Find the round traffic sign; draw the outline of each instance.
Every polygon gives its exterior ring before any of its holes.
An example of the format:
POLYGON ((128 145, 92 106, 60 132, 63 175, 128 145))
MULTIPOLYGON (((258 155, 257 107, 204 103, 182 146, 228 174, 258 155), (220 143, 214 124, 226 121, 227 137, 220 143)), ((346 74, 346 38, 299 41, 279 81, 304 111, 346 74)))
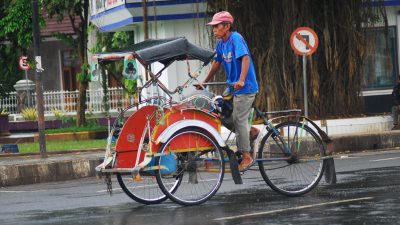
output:
POLYGON ((294 51, 297 55, 308 55, 306 56, 313 54, 316 50, 318 46, 318 37, 314 30, 308 27, 299 27, 291 34, 290 41, 291 46, 294 51))
POLYGON ((28 58, 28 56, 21 56, 19 60, 19 65, 20 69, 26 71, 30 69, 30 65, 29 65, 27 60, 28 58))

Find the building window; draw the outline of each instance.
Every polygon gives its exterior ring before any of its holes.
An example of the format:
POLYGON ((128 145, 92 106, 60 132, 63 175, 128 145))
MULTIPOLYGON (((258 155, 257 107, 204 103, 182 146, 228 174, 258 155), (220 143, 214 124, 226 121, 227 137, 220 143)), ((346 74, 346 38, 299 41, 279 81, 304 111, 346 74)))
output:
POLYGON ((65 51, 61 51, 62 69, 62 74, 63 90, 73 91, 77 90, 78 86, 78 84, 76 78, 77 74, 79 73, 81 69, 81 65, 80 61, 78 57, 74 52, 73 50, 63 50, 65 51))
POLYGON ((371 47, 368 51, 366 59, 364 66, 364 80, 363 84, 364 90, 375 90, 392 88, 396 82, 398 71, 397 51, 396 38, 396 29, 393 25, 388 28, 388 46, 387 44, 385 34, 385 28, 372 28, 366 30, 366 35, 367 39, 369 39, 368 43, 371 43, 370 47, 371 47))

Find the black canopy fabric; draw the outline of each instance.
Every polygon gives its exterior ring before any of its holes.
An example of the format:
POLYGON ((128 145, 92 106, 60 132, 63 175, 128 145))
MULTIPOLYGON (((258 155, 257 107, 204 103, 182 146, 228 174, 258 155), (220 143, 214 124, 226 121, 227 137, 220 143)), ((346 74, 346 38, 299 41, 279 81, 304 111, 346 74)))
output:
POLYGON ((151 39, 135 44, 117 52, 109 53, 99 53, 99 55, 126 53, 131 52, 138 55, 142 60, 147 65, 151 64, 155 62, 160 62, 164 64, 167 64, 175 60, 196 59, 208 64, 214 56, 214 52, 198 46, 189 42, 186 38, 182 37, 177 38, 163 39, 151 39))

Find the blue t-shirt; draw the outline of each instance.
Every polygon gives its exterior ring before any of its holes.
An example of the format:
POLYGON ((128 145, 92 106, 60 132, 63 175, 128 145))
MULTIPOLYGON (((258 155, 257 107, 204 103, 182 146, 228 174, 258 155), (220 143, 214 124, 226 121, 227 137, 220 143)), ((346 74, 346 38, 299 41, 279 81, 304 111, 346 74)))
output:
POLYGON ((256 75, 253 62, 251 57, 250 52, 245 41, 241 35, 236 32, 232 32, 229 38, 225 42, 221 39, 218 41, 216 49, 217 54, 216 55, 215 60, 223 63, 227 78, 227 82, 230 84, 234 84, 236 82, 240 79, 242 60, 241 60, 243 56, 248 55, 250 58, 250 63, 248 73, 244 83, 244 88, 234 91, 234 94, 250 94, 258 92, 258 84, 256 79, 256 75))

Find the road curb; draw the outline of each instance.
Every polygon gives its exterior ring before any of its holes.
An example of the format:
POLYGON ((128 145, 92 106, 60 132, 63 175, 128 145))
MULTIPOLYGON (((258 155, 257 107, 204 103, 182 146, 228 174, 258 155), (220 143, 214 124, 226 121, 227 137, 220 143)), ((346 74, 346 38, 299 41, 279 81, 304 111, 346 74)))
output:
POLYGON ((60 161, 56 161, 33 164, 7 165, 0 165, 0 187, 10 186, 30 184, 68 180, 89 177, 95 176, 95 167, 102 162, 102 158, 92 159, 77 159, 60 161))
POLYGON ((367 134, 335 136, 331 137, 334 144, 334 148, 336 153, 347 152, 358 152, 366 150, 377 150, 382 149, 395 148, 400 147, 400 131, 386 131, 388 132, 383 132, 372 134, 367 134))

